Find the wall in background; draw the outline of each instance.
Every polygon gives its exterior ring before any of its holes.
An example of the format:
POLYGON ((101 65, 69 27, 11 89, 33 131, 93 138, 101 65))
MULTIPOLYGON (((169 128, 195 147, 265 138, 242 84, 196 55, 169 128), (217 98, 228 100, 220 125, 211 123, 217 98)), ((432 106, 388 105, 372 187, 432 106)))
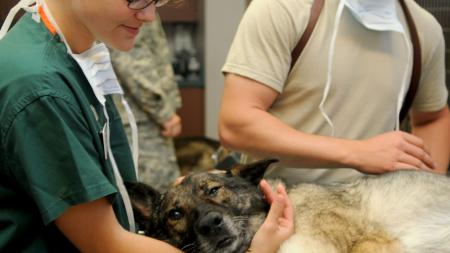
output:
POLYGON ((182 106, 177 112, 182 119, 182 131, 180 137, 197 136, 205 136, 205 121, 204 110, 205 106, 204 89, 204 64, 203 60, 204 50, 203 15, 203 5, 205 0, 189 0, 173 4, 169 4, 158 9, 167 38, 167 42, 172 53, 172 62, 175 74, 175 78, 178 84, 182 101, 182 106))
POLYGON ((206 0, 204 3, 204 30, 205 42, 204 40, 205 50, 204 54, 205 60, 205 98, 206 136, 214 139, 218 139, 218 117, 224 80, 223 76, 220 70, 225 61, 226 56, 237 28, 240 20, 246 8, 247 2, 243 0, 206 0))

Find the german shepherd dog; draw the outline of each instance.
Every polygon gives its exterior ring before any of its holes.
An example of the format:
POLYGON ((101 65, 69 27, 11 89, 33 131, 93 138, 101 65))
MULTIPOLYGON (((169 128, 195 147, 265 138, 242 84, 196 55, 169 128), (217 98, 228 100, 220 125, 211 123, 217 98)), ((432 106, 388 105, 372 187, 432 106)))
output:
MULTIPOLYGON (((295 208, 295 234, 282 244, 279 253, 408 253, 450 253, 450 178, 431 173, 404 170, 377 176, 367 176, 350 183, 331 185, 300 184, 287 190, 295 208)), ((189 175, 178 185, 174 186, 166 193, 160 194, 149 187, 139 183, 127 184, 135 213, 136 220, 143 234, 164 240, 186 252, 209 253, 213 252, 230 253, 241 253, 247 250, 255 233, 264 220, 269 208, 258 185, 267 167, 277 160, 265 160, 246 165, 238 165, 227 171, 217 172, 205 172, 189 175)))

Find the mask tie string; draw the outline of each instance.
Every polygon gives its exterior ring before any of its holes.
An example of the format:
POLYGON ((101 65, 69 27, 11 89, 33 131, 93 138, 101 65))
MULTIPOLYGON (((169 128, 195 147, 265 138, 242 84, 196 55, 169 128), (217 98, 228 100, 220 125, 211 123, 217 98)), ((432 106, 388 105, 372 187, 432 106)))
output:
POLYGON ((21 0, 12 8, 10 10, 0 30, 0 40, 4 38, 4 37, 7 33, 14 19, 14 18, 20 10, 20 9, 24 9, 25 11, 33 14, 33 19, 38 22, 39 22, 39 18, 37 14, 38 2, 35 0, 21 0))
POLYGON ((405 31, 402 34, 406 46, 407 56, 407 63, 403 77, 402 84, 399 94, 397 104, 397 109, 395 130, 400 130, 400 114, 406 94, 408 85, 408 80, 410 76, 412 66, 411 66, 413 50, 412 48, 411 41, 408 37, 405 31))
POLYGON ((128 103, 125 99, 123 95, 121 95, 121 101, 126 111, 128 119, 129 124, 130 124, 132 135, 132 149, 133 161, 134 163, 136 176, 138 177, 138 166, 139 152, 138 131, 136 120, 128 103))
POLYGON ((107 113, 106 106, 103 106, 103 109, 106 120, 106 123, 103 129, 104 135, 105 150, 107 150, 108 154, 107 159, 109 158, 111 165, 113 168, 114 175, 117 186, 120 194, 124 203, 125 208, 127 217, 128 218, 129 226, 131 232, 136 232, 135 221, 130 198, 125 186, 113 154, 110 142, 110 138, 109 117, 107 113))
POLYGON ((343 11, 344 5, 344 1, 342 0, 339 3, 335 18, 335 21, 329 50, 328 59, 327 76, 327 80, 325 85, 322 99, 319 106, 320 111, 323 116, 331 129, 331 136, 334 136, 335 132, 335 128, 332 121, 324 109, 324 105, 329 93, 330 88, 332 79, 333 63, 337 35, 341 18, 343 11))

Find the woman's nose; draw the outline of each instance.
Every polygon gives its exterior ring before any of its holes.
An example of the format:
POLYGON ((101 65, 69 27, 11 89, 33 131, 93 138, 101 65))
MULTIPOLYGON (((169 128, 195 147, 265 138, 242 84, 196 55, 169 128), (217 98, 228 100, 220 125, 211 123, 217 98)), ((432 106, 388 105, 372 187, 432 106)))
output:
POLYGON ((152 4, 147 7, 138 11, 136 14, 136 18, 144 22, 151 22, 155 20, 156 14, 156 8, 155 4, 152 4))

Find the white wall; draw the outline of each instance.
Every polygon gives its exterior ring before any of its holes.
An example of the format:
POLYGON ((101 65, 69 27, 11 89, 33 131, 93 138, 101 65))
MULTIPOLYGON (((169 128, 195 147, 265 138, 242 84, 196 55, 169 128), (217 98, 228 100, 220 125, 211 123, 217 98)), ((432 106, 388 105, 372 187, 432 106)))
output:
POLYGON ((205 50, 204 54, 205 60, 205 124, 206 136, 211 138, 218 139, 218 116, 224 80, 220 70, 223 64, 242 15, 246 7, 246 1, 242 0, 204 0, 204 42, 205 50))

